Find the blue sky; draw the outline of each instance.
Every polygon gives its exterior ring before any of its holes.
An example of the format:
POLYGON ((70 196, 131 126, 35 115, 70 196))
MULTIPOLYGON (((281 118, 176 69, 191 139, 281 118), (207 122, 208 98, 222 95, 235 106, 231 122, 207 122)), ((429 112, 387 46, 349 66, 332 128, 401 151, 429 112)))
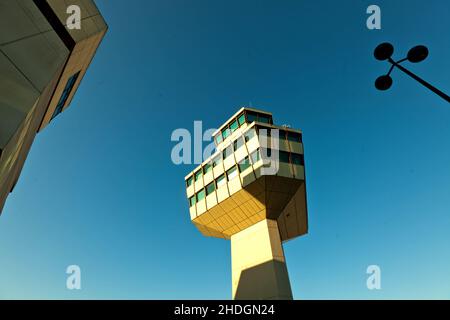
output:
POLYGON ((372 82, 389 68, 387 63, 376 61, 371 53, 379 42, 389 41, 395 45, 394 57, 402 58, 411 47, 418 44, 428 45, 430 52, 428 59, 418 65, 409 65, 413 71, 446 92, 450 93, 450 42, 448 38, 450 5, 447 1, 376 1, 382 12, 382 30, 368 30, 366 8, 373 2, 361 1, 120 1, 96 1, 110 28, 69 109, 37 136, 17 186, 9 197, 0 220, 0 298, 105 299, 228 299, 232 296, 229 241, 203 237, 190 222, 184 186, 184 177, 195 165, 174 166, 170 159, 172 131, 177 128, 193 129, 193 120, 202 120, 205 128, 217 127, 245 103, 273 112, 275 122, 303 129, 304 137, 309 213, 309 234, 284 244, 294 298, 299 299, 384 299, 450 298, 450 105, 397 70, 393 72, 394 85, 386 92, 376 91, 372 82), (382 274, 382 290, 372 292, 366 288, 366 267, 372 264, 380 265, 382 274), (65 268, 72 264, 80 265, 82 272, 82 290, 67 291, 65 268))

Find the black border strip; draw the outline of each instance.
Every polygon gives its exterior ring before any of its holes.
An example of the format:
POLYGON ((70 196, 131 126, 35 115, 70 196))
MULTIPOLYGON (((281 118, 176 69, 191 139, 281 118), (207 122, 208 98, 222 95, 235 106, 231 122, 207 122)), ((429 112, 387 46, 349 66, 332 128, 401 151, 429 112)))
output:
POLYGON ((60 20, 46 0, 33 0, 34 3, 44 16, 68 49, 72 51, 76 43, 69 33, 66 28, 60 20))

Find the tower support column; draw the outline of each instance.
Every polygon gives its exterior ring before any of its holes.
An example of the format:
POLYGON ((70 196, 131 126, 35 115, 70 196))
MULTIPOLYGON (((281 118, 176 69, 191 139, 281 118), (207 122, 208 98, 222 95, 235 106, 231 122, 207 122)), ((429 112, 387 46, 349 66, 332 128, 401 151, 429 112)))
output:
POLYGON ((246 229, 231 236, 232 281, 232 293, 233 299, 265 299, 263 300, 278 299, 290 300, 293 298, 278 226, 276 220, 265 219, 251 226, 246 229))

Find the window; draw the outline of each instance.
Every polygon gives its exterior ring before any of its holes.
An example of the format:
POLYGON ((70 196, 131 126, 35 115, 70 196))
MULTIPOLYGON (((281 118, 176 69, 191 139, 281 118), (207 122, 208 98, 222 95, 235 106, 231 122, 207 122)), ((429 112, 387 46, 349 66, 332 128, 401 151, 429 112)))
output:
POLYGON ((258 115, 258 122, 265 123, 269 124, 270 122, 270 117, 269 115, 259 114, 258 115))
POLYGON ((212 170, 212 165, 211 163, 207 163, 203 168, 203 170, 204 174, 205 174, 212 170))
POLYGON ((235 152, 237 150, 244 145, 244 141, 243 138, 239 137, 235 142, 234 140, 234 148, 235 152))
POLYGON ((228 127, 227 127, 223 129, 222 130, 222 136, 224 140, 230 135, 230 131, 228 127))
POLYGON ((52 119, 56 117, 59 113, 61 113, 73 88, 74 85, 80 73, 80 71, 70 77, 68 80, 61 96, 58 103, 52 116, 52 119))
POLYGON ((249 157, 248 156, 246 157, 242 160, 240 161, 238 165, 240 173, 241 172, 242 172, 251 166, 250 165, 249 157))
POLYGON ((288 132, 288 139, 289 141, 298 142, 302 142, 302 139, 301 134, 294 132, 288 132))
POLYGON ((212 159, 212 164, 213 168, 217 166, 222 162, 222 158, 220 154, 218 155, 212 159))
POLYGON ((292 159, 292 163, 296 165, 304 165, 304 155, 300 154, 292 153, 291 155, 292 159))
POLYGON ((281 151, 279 151, 279 160, 280 162, 289 163, 290 161, 289 162, 290 157, 289 152, 281 151))
POLYGON ((247 142, 253 138, 256 134, 254 129, 253 128, 249 130, 244 134, 245 140, 247 142))
POLYGON ((218 188, 226 184, 225 174, 223 174, 216 179, 217 188, 218 188))
POLYGON ((238 125, 237 120, 235 120, 230 124, 230 128, 231 132, 234 132, 238 127, 238 125))
POLYGON ((189 198, 189 203, 190 207, 194 206, 196 202, 196 198, 195 195, 189 198))
POLYGON ((257 114, 253 112, 247 112, 247 120, 249 123, 253 122, 257 120, 257 114))
POLYGON ((211 193, 215 191, 215 183, 214 181, 212 182, 206 186, 206 194, 207 196, 211 194, 211 193))
POLYGON ((259 149, 257 149, 257 150, 250 154, 250 158, 253 164, 254 164, 258 161, 260 160, 260 156, 259 149))
POLYGON ((239 126, 242 126, 245 122, 245 116, 243 112, 241 115, 239 115, 237 119, 239 126))
POLYGON ((234 166, 228 170, 227 171, 227 175, 228 181, 230 181, 235 178, 238 174, 238 172, 236 166, 234 166))
POLYGON ((217 136, 216 134, 215 140, 217 145, 223 141, 222 135, 220 132, 217 136))
POLYGON ((191 186, 193 181, 193 176, 191 176, 187 179, 186 183, 187 187, 191 186))
POLYGON ((203 189, 197 193, 197 202, 198 202, 204 199, 205 197, 205 189, 203 189))
POLYGON ((233 151, 232 149, 232 145, 229 145, 229 146, 225 148, 222 152, 223 157, 224 161, 228 156, 232 155, 233 151))
POLYGON ((202 170, 200 170, 196 172, 194 176, 195 176, 195 181, 198 181, 202 176, 203 175, 202 170))

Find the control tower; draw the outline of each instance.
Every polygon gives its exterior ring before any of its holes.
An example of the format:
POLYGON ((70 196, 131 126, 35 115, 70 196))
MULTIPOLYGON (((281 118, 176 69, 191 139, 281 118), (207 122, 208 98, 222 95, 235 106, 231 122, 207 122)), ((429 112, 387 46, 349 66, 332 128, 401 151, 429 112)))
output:
POLYGON ((293 299, 282 243, 307 233, 308 228, 302 131, 274 125, 271 113, 251 108, 243 107, 213 134, 216 147, 215 153, 185 177, 186 189, 191 220, 203 235, 231 240, 232 274, 232 299, 293 299))

